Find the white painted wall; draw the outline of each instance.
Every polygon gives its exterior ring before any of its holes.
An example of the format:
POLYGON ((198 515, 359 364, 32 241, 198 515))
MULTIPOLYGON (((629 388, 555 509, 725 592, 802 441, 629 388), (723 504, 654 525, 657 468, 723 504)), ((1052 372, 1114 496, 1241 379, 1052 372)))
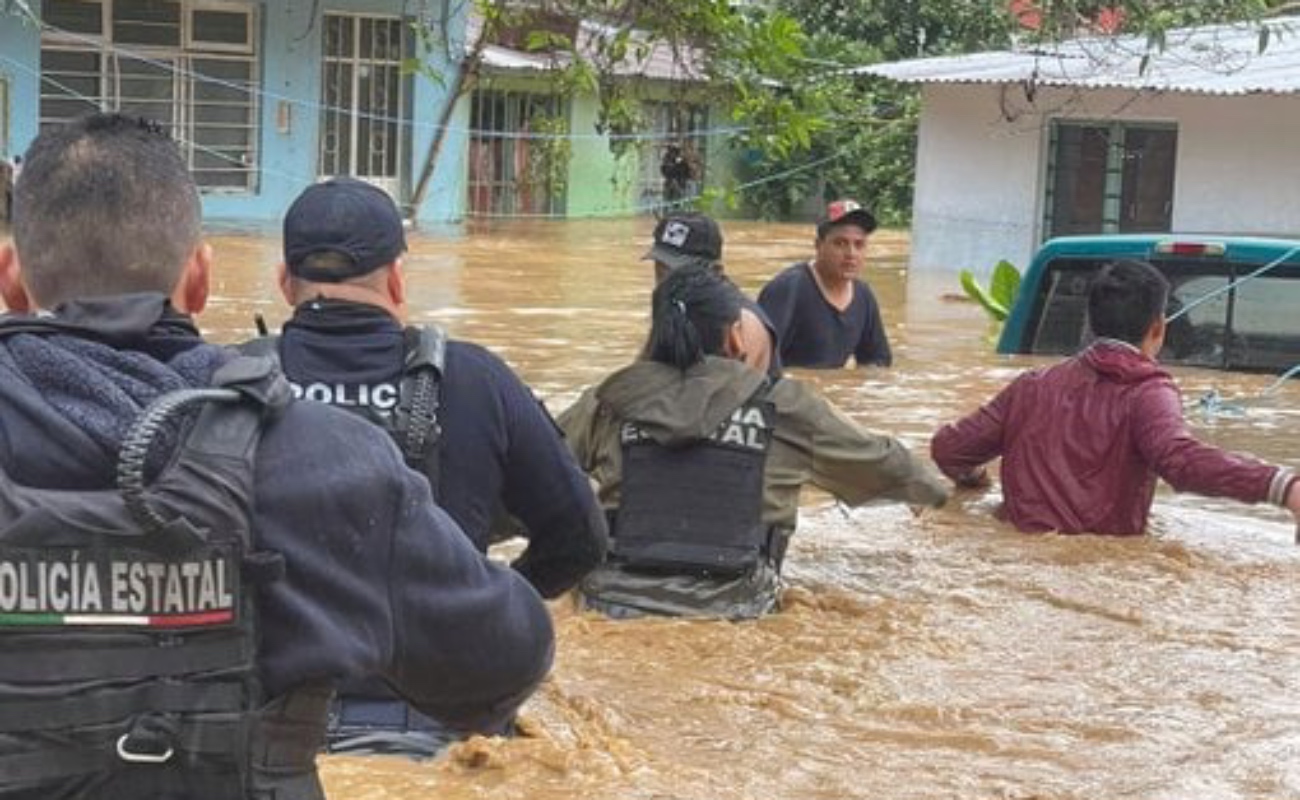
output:
POLYGON ((1043 135, 1038 124, 1010 124, 1002 117, 999 87, 934 85, 923 90, 913 214, 911 264, 917 270, 955 271, 968 268, 985 275, 1000 258, 1023 264, 1035 241, 1040 213, 1039 176, 1043 135))
POLYGON ((1173 224, 1175 231, 1266 234, 1300 237, 1300 97, 1259 95, 1239 98, 1185 96, 1169 102, 1179 121, 1178 164, 1173 211, 1173 224))
POLYGON ((1140 96, 1129 92, 1038 89, 1031 102, 1022 86, 933 85, 923 89, 910 265, 916 270, 953 271, 968 267, 983 276, 1003 257, 1023 268, 1040 242, 1043 210, 1046 127, 1051 119, 1120 120, 1175 123, 1179 129, 1173 211, 1174 231, 1264 234, 1300 236, 1300 96, 1219 97, 1172 93, 1140 96))

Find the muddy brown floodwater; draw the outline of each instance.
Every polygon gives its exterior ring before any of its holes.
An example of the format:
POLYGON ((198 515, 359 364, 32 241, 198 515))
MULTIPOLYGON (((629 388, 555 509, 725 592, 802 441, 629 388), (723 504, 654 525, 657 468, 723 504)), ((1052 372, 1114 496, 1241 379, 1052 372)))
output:
MULTIPOLYGON (((381 758, 323 758, 323 776, 332 798, 463 798, 743 800, 875 798, 1145 798, 1167 800, 1300 797, 1300 558, 1288 517, 1279 511, 1162 492, 1157 496, 1152 535, 1138 539, 1020 535, 990 520, 995 494, 969 495, 918 519, 895 505, 846 510, 807 493, 788 568, 784 611, 753 623, 665 620, 612 622, 552 603, 560 638, 554 673, 522 712, 523 738, 473 741, 428 764, 381 758)), ((496 351, 511 363, 556 412, 636 351, 646 330, 651 268, 638 260, 649 238, 650 220, 528 223, 414 234, 407 263, 413 319, 435 321, 496 351)), ((895 433, 920 450, 937 424, 969 410, 1036 359, 996 356, 980 309, 946 298, 957 280, 906 275, 906 237, 884 233, 874 236, 868 277, 880 298, 897 357, 893 369, 803 373, 865 426, 895 433)), ((1214 388, 1235 405, 1235 415, 1188 415, 1199 436, 1298 467, 1300 382, 1263 397, 1272 377, 1181 370, 1177 375, 1189 403, 1214 388)), ((286 316, 271 277, 279 240, 272 234, 216 236, 215 296, 202 324, 214 339, 231 342, 249 335, 254 310, 276 325, 286 316)), ((810 255, 811 226, 727 223, 727 270, 750 292, 783 265, 810 255)))

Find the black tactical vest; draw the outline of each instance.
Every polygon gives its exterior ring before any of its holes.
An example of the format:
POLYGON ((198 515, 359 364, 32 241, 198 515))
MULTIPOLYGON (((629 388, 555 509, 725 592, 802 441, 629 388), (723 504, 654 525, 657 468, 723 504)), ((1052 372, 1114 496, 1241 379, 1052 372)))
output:
POLYGON ((154 401, 135 423, 120 451, 117 487, 98 491, 31 489, 0 471, 0 797, 94 800, 181 798, 185 800, 324 800, 314 769, 314 754, 322 738, 329 690, 312 686, 267 703, 257 677, 257 585, 281 578, 284 566, 279 554, 256 550, 250 526, 254 458, 263 421, 290 402, 288 386, 267 359, 237 358, 216 372, 212 388, 177 391, 154 401), (156 476, 145 477, 151 445, 165 429, 180 442, 156 476), (183 434, 167 423, 194 406, 199 410, 183 434))
POLYGON ((615 561, 626 567, 725 576, 743 574, 769 556, 769 529, 762 521, 765 463, 770 447, 775 413, 771 403, 761 399, 762 391, 725 420, 710 438, 679 448, 668 448, 653 441, 632 421, 621 426, 623 464, 620 504, 615 516, 611 549, 615 561))
MULTIPOLYGON (((402 378, 397 392, 396 405, 391 413, 380 413, 366 405, 333 403, 327 398, 305 397, 309 400, 322 401, 365 417, 388 432, 397 444, 408 466, 428 476, 436 498, 438 490, 438 467, 437 446, 442 435, 438 416, 441 380, 445 369, 446 334, 439 326, 424 326, 409 326, 404 329, 405 352, 402 378)), ((270 357, 279 361, 280 336, 263 336, 240 345, 239 349, 245 354, 270 357)), ((371 390, 376 387, 358 387, 371 390)))

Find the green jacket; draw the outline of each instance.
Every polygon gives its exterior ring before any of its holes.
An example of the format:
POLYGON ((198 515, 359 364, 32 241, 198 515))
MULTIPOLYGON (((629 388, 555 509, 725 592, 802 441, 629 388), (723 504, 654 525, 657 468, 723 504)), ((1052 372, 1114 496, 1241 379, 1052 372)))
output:
MULTIPOLYGON (((764 521, 786 535, 795 530, 801 486, 811 482, 852 507, 882 498, 931 507, 943 504, 948 491, 937 475, 895 438, 868 432, 808 386, 785 377, 772 386, 766 398, 775 405, 775 429, 765 468, 764 521)), ((710 357, 686 371, 652 361, 639 361, 612 374, 561 415, 558 421, 580 465, 596 482, 602 507, 611 511, 618 508, 622 454, 619 433, 623 421, 633 421, 658 443, 671 446, 706 438, 763 384, 766 376, 734 360, 710 357)), ((615 585, 637 592, 671 583, 689 590, 676 600, 650 603, 628 595, 619 603, 655 613, 725 616, 757 616, 775 605, 777 563, 767 576, 751 576, 743 581, 749 585, 710 599, 721 587, 717 580, 673 577, 672 581, 627 575, 608 563, 589 578, 583 590, 609 596, 615 585), (771 596, 763 600, 740 597, 752 591, 771 596)))

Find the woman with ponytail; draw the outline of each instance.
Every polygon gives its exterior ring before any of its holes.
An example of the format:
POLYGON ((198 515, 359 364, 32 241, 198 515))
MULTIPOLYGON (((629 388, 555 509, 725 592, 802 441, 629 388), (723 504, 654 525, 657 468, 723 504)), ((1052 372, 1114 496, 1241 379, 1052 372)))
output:
POLYGON ((775 380, 745 365, 740 321, 742 294, 725 276, 705 267, 682 267, 656 287, 652 299, 652 326, 643 357, 588 391, 558 420, 579 463, 598 484, 599 497, 611 521, 611 548, 606 562, 584 580, 581 590, 585 605, 618 617, 647 614, 755 618, 777 608, 782 560, 796 522, 800 489, 805 482, 817 485, 852 507, 876 499, 891 499, 914 505, 937 506, 946 500, 946 489, 936 475, 894 438, 866 431, 807 386, 789 378, 775 380))

